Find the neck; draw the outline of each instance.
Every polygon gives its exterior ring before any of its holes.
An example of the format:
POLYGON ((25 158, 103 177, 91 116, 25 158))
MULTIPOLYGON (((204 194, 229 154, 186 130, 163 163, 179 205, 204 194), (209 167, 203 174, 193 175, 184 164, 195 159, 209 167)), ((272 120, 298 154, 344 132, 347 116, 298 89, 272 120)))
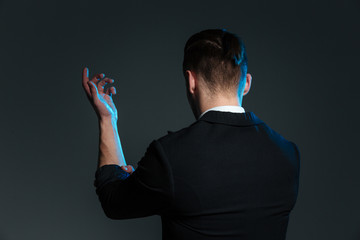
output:
POLYGON ((241 106, 242 100, 243 99, 240 99, 236 96, 231 97, 225 96, 218 96, 209 98, 205 96, 204 97, 200 97, 197 103, 197 117, 196 115, 197 119, 201 114, 202 113, 211 108, 219 106, 241 106))

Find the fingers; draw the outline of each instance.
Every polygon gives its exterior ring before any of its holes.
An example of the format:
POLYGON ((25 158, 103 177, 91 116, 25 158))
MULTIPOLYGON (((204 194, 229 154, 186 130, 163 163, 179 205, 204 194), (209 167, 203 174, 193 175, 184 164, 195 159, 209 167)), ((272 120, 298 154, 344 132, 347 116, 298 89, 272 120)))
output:
POLYGON ((94 100, 98 98, 98 91, 96 86, 95 83, 91 82, 93 81, 88 81, 87 83, 90 89, 91 96, 92 96, 94 100))
POLYGON ((98 85, 98 89, 101 94, 104 93, 104 88, 106 85, 106 84, 110 83, 110 84, 114 82, 114 80, 109 78, 105 78, 99 82, 98 85))
POLYGON ((130 174, 132 174, 135 170, 133 166, 131 165, 127 165, 125 166, 121 166, 121 169, 129 173, 130 174))
POLYGON ((99 80, 103 79, 105 76, 105 74, 103 73, 98 74, 94 75, 92 79, 90 80, 96 84, 98 81, 99 80))
POLYGON ((83 72, 83 76, 82 74, 83 78, 83 82, 85 82, 89 81, 89 71, 87 67, 84 67, 83 72))
POLYGON ((87 83, 89 80, 89 71, 87 67, 84 67, 82 75, 82 84, 85 91, 88 97, 90 98, 91 94, 90 93, 90 89, 88 84, 87 83))
POLYGON ((91 88, 88 86, 91 86, 87 83, 92 82, 96 84, 97 84, 97 81, 100 80, 105 77, 105 74, 103 73, 94 75, 90 82, 89 79, 89 69, 86 67, 84 67, 82 77, 82 84, 87 95, 90 100, 92 94, 91 93, 91 88))
MULTIPOLYGON (((114 79, 106 78, 104 73, 97 74, 96 73, 90 81, 89 78, 89 69, 86 67, 84 67, 82 75, 82 84, 85 91, 90 101, 93 96, 96 96, 97 98, 97 94, 104 94, 104 87, 109 83, 114 83, 114 79), (94 84, 89 84, 92 83, 94 84)), ((116 94, 116 90, 115 87, 111 87, 107 89, 106 94, 112 97, 113 94, 116 94)))
POLYGON ((113 85, 112 87, 108 88, 106 92, 107 95, 111 96, 116 94, 116 89, 113 85))

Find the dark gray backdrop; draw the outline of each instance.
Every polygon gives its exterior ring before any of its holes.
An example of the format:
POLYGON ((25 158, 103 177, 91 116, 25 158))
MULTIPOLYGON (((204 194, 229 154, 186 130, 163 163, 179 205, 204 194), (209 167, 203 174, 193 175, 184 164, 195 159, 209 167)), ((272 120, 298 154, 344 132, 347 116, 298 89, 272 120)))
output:
POLYGON ((195 120, 186 100, 185 86, 181 70, 183 46, 190 35, 206 28, 225 28, 242 36, 248 50, 249 70, 253 76, 252 91, 242 100, 245 111, 252 111, 282 135, 298 144, 301 152, 301 184, 297 204, 291 215, 288 231, 288 240, 319 240, 360 239, 360 192, 358 145, 359 127, 359 1, 306 2, 302 1, 232 1, 163 1, 159 2, 141 1, 124 2, 118 1, 27 1, 0 1, 0 59, 1 98, 0 239, 8 240, 33 239, 161 239, 160 217, 156 216, 145 218, 117 221, 107 219, 103 213, 92 185, 97 161, 98 133, 97 119, 83 91, 81 84, 82 67, 88 66, 91 74, 103 72, 116 79, 117 94, 114 98, 119 114, 119 131, 127 163, 136 166, 151 141, 166 134, 167 130, 175 131, 187 126, 195 120))

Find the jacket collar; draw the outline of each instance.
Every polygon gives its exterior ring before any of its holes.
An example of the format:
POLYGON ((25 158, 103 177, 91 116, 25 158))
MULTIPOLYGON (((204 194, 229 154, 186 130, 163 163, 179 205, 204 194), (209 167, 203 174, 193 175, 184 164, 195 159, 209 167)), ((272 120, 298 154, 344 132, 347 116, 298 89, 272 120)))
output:
POLYGON ((219 123, 228 125, 243 126, 249 126, 256 125, 264 122, 258 118, 253 112, 236 113, 230 112, 214 111, 210 111, 206 112, 202 117, 197 120, 200 121, 204 121, 208 122, 219 123))

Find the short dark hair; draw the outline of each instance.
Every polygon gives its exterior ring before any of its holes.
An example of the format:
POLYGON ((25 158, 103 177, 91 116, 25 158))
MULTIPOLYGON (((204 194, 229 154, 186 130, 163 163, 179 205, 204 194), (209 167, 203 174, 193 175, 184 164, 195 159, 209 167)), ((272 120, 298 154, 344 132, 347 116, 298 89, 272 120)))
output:
POLYGON ((184 49, 183 72, 186 79, 186 71, 189 70, 193 71, 197 74, 200 74, 205 81, 211 93, 214 94, 220 91, 230 92, 238 88, 240 82, 245 78, 247 71, 247 57, 244 44, 242 40, 238 36, 223 29, 208 29, 195 34, 189 38, 184 49))

